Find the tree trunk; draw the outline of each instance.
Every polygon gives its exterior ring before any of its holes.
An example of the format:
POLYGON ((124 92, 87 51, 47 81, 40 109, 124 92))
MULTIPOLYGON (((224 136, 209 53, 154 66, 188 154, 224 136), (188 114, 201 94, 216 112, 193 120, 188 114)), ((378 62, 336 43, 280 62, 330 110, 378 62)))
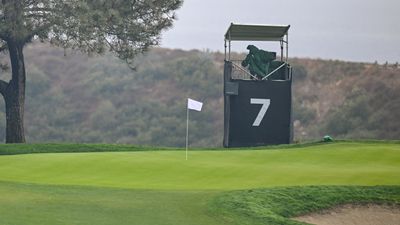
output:
POLYGON ((7 94, 5 98, 6 112, 6 143, 25 143, 24 126, 23 120, 24 116, 24 99, 21 100, 16 92, 12 92, 7 94))
POLYGON ((26 78, 24 61, 23 52, 23 48, 24 44, 21 44, 17 42, 11 41, 7 42, 10 56, 12 71, 12 78, 8 84, 6 89, 3 95, 5 101, 6 109, 6 143, 25 143, 24 124, 24 111, 25 89, 25 82, 26 78))

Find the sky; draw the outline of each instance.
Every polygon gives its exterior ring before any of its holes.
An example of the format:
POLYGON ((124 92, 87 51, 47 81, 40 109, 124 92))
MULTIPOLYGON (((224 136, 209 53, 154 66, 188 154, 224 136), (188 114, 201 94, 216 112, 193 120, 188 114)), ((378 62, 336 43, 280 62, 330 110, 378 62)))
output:
MULTIPOLYGON (((164 32, 162 36, 161 47, 182 49, 187 50, 193 49, 217 51, 224 52, 224 35, 231 23, 248 24, 287 24, 291 25, 289 32, 289 56, 315 58, 345 60, 345 61, 391 63, 400 62, 400 0, 277 0, 273 1, 267 0, 185 0, 182 7, 176 11, 178 19, 170 30, 164 32)), ((232 42, 233 51, 246 52, 245 46, 250 43, 232 42)), ((257 46, 266 50, 273 50, 279 43, 253 43, 257 46)))

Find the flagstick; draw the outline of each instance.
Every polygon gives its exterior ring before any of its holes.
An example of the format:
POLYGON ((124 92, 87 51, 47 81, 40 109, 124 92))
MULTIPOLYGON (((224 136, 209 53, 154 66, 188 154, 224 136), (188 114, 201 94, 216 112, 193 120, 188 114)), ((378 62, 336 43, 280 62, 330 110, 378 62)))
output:
POLYGON ((188 137, 189 121, 189 109, 187 106, 187 117, 186 132, 186 161, 188 158, 188 137))

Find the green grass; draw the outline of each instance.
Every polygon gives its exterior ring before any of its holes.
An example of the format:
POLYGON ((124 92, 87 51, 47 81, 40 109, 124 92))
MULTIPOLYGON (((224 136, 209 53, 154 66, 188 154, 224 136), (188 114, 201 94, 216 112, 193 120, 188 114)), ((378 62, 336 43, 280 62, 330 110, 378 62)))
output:
POLYGON ((62 143, 64 144, 52 143, 46 143, 44 144, 41 143, 37 144, 0 144, 0 155, 14 155, 19 154, 42 153, 59 153, 94 152, 115 152, 138 151, 146 151, 169 150, 176 150, 176 148, 160 147, 142 146, 138 146, 123 144, 70 144, 62 143))
POLYGON ((219 224, 223 225, 225 223, 216 223, 217 219, 208 210, 207 204, 218 194, 214 192, 180 191, 151 191, 94 187, 35 185, 4 182, 0 182, 0 224, 25 225, 29 224, 36 225, 86 225, 90 224, 103 225, 109 224, 124 225, 190 225, 219 224))
POLYGON ((307 185, 396 185, 400 184, 400 145, 396 143, 383 144, 379 143, 344 143, 317 145, 292 149, 266 150, 206 151, 193 151, 189 153, 189 160, 185 161, 185 155, 183 151, 166 151, 79 153, 70 153, 6 155, 0 157, 0 180, 16 182, 29 183, 63 185, 80 185, 155 190, 231 190, 280 186, 307 185))
POLYGON ((90 224, 105 225, 109 224, 128 225, 136 224, 141 225, 242 225, 302 224, 289 219, 293 216, 328 208, 339 204, 358 203, 400 204, 400 186, 380 186, 366 187, 350 186, 296 187, 259 189, 223 192, 207 191, 152 191, 95 187, 36 185, 4 182, 0 182, 0 224, 24 225, 28 224, 55 225, 83 225, 90 224))
MULTIPOLYGON (((19 154, 42 153, 66 153, 89 152, 120 152, 143 151, 154 151, 173 150, 182 151, 183 149, 168 147, 152 146, 139 146, 123 144, 99 144, 57 143, 38 143, 34 144, 0 144, 0 155, 14 155, 19 154)), ((250 148, 231 148, 227 149, 215 148, 190 148, 191 151, 217 150, 219 151, 223 150, 227 151, 238 150, 266 150, 293 149, 300 148, 323 145, 332 144, 319 141, 317 142, 307 142, 299 144, 289 144, 265 146, 250 148)), ((376 144, 400 144, 400 141, 392 140, 390 141, 374 140, 352 141, 348 140, 339 140, 334 142, 335 144, 340 143, 353 143, 376 144)))
POLYGON ((160 151, 150 151, 151 147, 142 147, 111 145, 48 144, 26 145, 0 145, 0 224, 138 224, 142 225, 185 224, 293 224, 287 217, 347 202, 390 202, 399 205, 400 193, 400 142, 392 142, 369 141, 370 142, 351 142, 317 143, 250 149, 220 150, 196 149, 201 151, 190 151, 189 160, 185 161, 185 153, 180 149, 159 148, 160 151), (53 152, 65 153, 27 154, 22 153, 53 152), (376 185, 394 185, 383 187, 373 187, 376 185))
POLYGON ((249 224, 253 225, 270 224, 303 224, 289 219, 292 217, 331 208, 338 205, 349 204, 366 204, 370 203, 396 205, 400 206, 400 186, 390 186, 356 187, 352 186, 309 186, 305 187, 287 187, 241 191, 235 191, 220 195, 213 200, 213 209, 216 213, 230 219, 238 224, 249 224))

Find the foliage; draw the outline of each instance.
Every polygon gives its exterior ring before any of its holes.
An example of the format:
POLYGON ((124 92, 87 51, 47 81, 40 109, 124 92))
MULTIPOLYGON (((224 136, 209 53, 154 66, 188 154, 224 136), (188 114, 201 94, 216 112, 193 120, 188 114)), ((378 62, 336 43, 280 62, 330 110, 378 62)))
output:
POLYGON ((206 146, 212 143, 219 143, 219 135, 208 136, 215 132, 222 134, 222 122, 204 123, 198 124, 202 121, 215 121, 222 116, 222 109, 217 106, 222 89, 220 72, 216 67, 210 54, 198 52, 160 51, 155 50, 142 57, 137 59, 137 70, 133 71, 110 55, 96 58, 91 58, 75 53, 63 57, 63 51, 42 45, 37 45, 27 50, 28 66, 33 73, 27 77, 29 84, 26 91, 31 94, 27 96, 26 112, 27 138, 32 142, 82 142, 113 143, 132 143, 144 145, 184 146, 185 138, 186 98, 190 96, 196 99, 207 102, 202 113, 191 112, 190 135, 193 146, 206 146))
MULTIPOLYGON (((27 140, 32 143, 43 142, 114 143, 183 147, 185 143, 186 98, 190 97, 205 102, 203 112, 190 112, 190 147, 217 147, 222 145, 223 129, 223 110, 222 85, 223 54, 207 52, 175 50, 156 48, 136 59, 136 71, 132 71, 123 63, 109 54, 91 59, 81 54, 67 51, 66 57, 63 50, 40 44, 33 44, 25 50, 28 72, 27 81, 26 126, 27 140)), ((347 138, 400 139, 400 122, 396 117, 400 111, 400 69, 365 63, 361 63, 293 58, 290 63, 294 66, 293 104, 295 131, 295 139, 303 141, 312 140, 319 140, 326 134, 332 135, 334 139, 347 138)), ((0 109, 0 139, 4 141, 5 113, 0 109)), ((6 79, 9 75, 4 72, 0 77, 6 79)))
MULTIPOLYGON (((171 26, 175 18, 174 11, 181 6, 183 0, 151 0, 141 1, 131 0, 101 1, 91 0, 45 0, 25 1, 3 0, 0 4, 0 52, 8 50, 11 67, 11 78, 8 82, 0 79, 0 94, 4 97, 6 109, 6 143, 26 143, 24 123, 26 78, 24 51, 25 46, 35 40, 42 42, 48 42, 53 45, 76 50, 90 54, 101 54, 108 50, 130 64, 136 55, 145 51, 151 46, 158 44, 161 32, 171 26)), ((113 125, 112 123, 100 127, 107 128, 113 125)), ((68 116, 78 116, 71 112, 68 116)), ((58 138, 61 134, 55 134, 54 137, 58 138)), ((5 68, 1 62, 1 68, 5 68)))
POLYGON ((400 123, 395 117, 400 111, 399 95, 400 91, 400 72, 398 68, 366 63, 354 63, 330 60, 316 60, 295 58, 291 60, 294 67, 293 103, 295 126, 295 136, 296 140, 318 139, 327 134, 340 138, 373 139, 400 139, 400 123))
POLYGON ((400 112, 400 86, 399 88, 400 81, 398 74, 388 74, 386 80, 383 73, 380 77, 374 76, 365 79, 361 79, 354 82, 351 89, 346 94, 347 99, 335 109, 331 109, 327 120, 322 128, 331 132, 332 134, 342 138, 368 138, 391 139, 398 139, 400 134, 398 126, 400 125, 397 121, 398 112, 400 112))
POLYGON ((294 119, 301 121, 303 123, 308 124, 316 119, 316 111, 311 108, 304 105, 298 104, 299 103, 294 103, 293 106, 294 119))
POLYGON ((182 0, 133 1, 129 0, 100 1, 86 0, 48 0, 26 1, 5 1, 0 2, 0 15, 1 21, 0 36, 5 48, 11 40, 23 44, 28 43, 36 39, 42 42, 48 42, 54 45, 78 50, 91 54, 97 54, 109 50, 116 53, 118 57, 124 60, 132 60, 134 56, 146 50, 150 46, 158 44, 161 31, 172 26, 175 16, 174 11, 181 6, 182 0))

